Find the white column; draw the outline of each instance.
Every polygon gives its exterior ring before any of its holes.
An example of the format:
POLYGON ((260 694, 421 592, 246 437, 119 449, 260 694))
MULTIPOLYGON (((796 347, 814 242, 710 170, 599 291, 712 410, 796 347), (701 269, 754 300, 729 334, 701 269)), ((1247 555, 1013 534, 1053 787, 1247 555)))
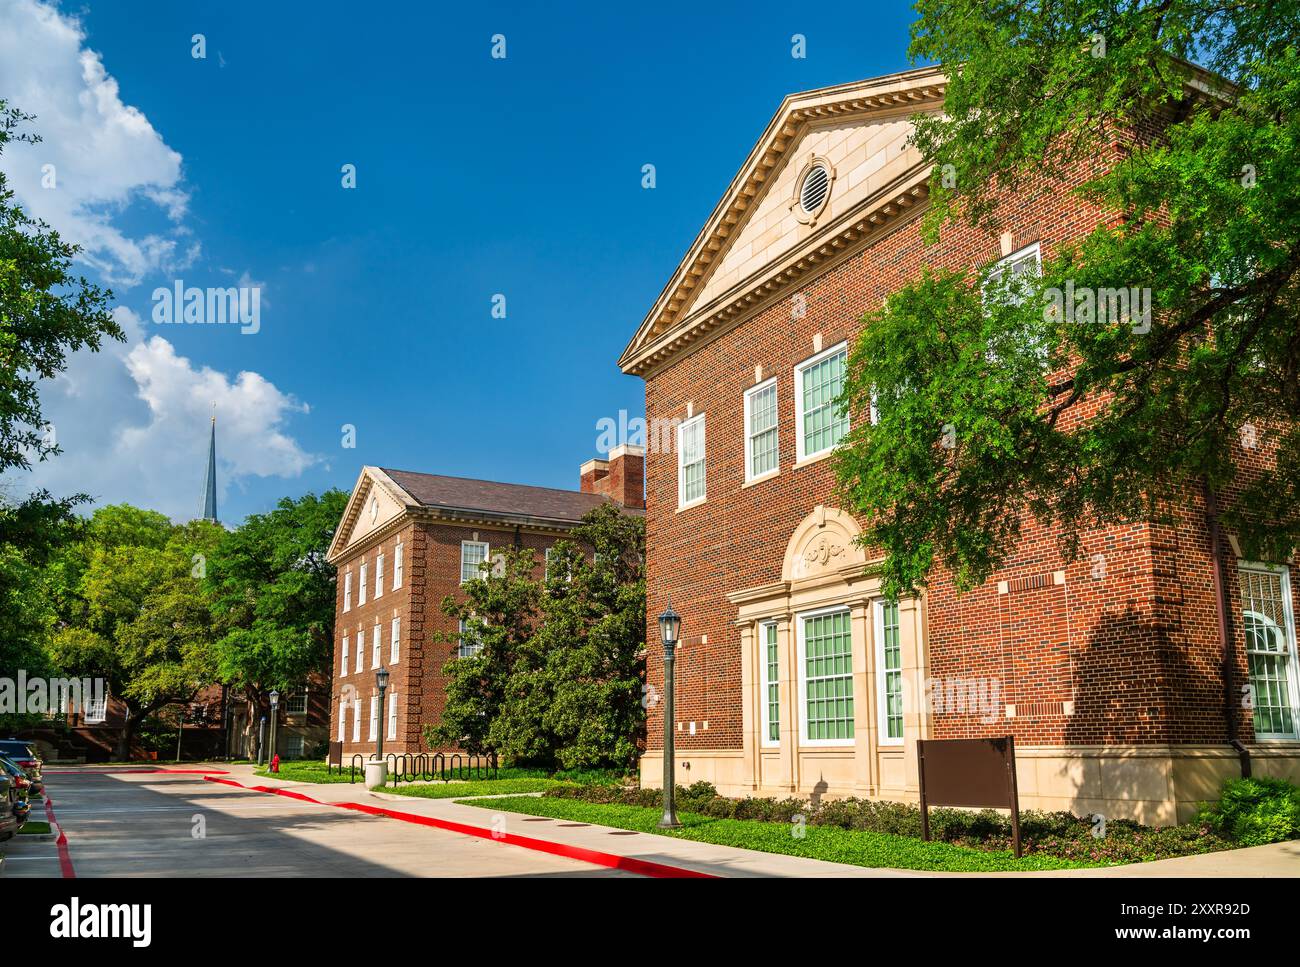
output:
POLYGON ((756 646, 755 625, 747 621, 740 625, 741 652, 742 718, 742 780, 750 790, 758 789, 760 772, 758 757, 759 753, 758 734, 762 718, 757 714, 760 689, 757 677, 758 664, 755 657, 756 646))
POLYGON ((874 796, 875 766, 875 727, 876 715, 875 700, 874 637, 871 604, 867 601, 860 601, 851 605, 851 632, 853 675, 854 717, 854 788, 857 795, 874 796))

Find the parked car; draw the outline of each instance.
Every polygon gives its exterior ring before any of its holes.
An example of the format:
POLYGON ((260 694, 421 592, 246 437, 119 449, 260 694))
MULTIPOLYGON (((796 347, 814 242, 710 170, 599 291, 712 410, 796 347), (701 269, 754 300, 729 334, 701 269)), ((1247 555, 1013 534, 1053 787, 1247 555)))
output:
POLYGON ((6 841, 16 835, 20 828, 17 805, 20 801, 17 796, 17 790, 14 782, 8 773, 0 774, 0 842, 6 841))
POLYGON ((26 800, 34 798, 40 798, 43 792, 43 783, 29 778, 25 770, 12 760, 0 754, 0 771, 10 777, 19 793, 19 797, 26 800))
POLYGON ((41 773, 41 760, 30 745, 25 741, 12 738, 8 740, 0 740, 0 757, 9 759, 23 769, 28 779, 35 783, 37 787, 34 791, 35 796, 43 794, 44 788, 41 773))

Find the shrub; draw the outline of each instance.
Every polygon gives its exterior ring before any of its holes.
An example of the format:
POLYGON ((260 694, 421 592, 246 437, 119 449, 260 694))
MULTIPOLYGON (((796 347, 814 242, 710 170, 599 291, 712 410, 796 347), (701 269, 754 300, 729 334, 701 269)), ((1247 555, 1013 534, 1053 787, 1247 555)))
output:
POLYGON ((1228 780, 1222 788, 1219 803, 1202 805, 1200 818, 1209 828, 1241 845, 1247 846, 1262 845, 1300 837, 1300 787, 1286 780, 1270 778, 1240 778, 1228 780))

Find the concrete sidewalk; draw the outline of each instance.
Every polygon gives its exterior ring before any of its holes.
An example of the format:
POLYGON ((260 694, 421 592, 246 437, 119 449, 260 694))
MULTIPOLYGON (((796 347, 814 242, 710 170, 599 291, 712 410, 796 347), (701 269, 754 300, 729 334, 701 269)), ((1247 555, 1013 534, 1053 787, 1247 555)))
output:
POLYGON ((490 809, 457 804, 451 799, 440 800, 366 791, 360 783, 319 784, 290 782, 254 775, 252 766, 209 766, 227 769, 242 784, 287 788, 327 803, 356 802, 483 828, 496 828, 548 841, 726 877, 837 877, 870 878, 922 877, 1165 877, 1300 877, 1300 841, 1115 867, 1073 870, 990 873, 949 873, 861 867, 685 840, 677 838, 513 813, 493 813, 490 809))

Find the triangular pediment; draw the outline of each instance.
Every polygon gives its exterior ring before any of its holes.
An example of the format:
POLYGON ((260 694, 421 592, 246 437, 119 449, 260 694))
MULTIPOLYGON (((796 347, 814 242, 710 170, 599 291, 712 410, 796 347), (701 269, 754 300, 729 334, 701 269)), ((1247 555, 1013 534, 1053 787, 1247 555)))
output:
POLYGON ((800 278, 851 246, 919 208, 928 193, 929 170, 916 148, 909 143, 915 114, 940 110, 947 77, 939 68, 928 68, 787 97, 639 328, 619 362, 626 372, 641 374, 713 328, 796 287, 800 278), (829 167, 832 180, 824 207, 811 218, 796 205, 796 193, 811 162, 829 167))
POLYGON ((392 522, 418 506, 418 502, 378 467, 364 466, 354 487, 326 557, 333 562, 351 548, 363 543, 370 536, 384 529, 392 522))

